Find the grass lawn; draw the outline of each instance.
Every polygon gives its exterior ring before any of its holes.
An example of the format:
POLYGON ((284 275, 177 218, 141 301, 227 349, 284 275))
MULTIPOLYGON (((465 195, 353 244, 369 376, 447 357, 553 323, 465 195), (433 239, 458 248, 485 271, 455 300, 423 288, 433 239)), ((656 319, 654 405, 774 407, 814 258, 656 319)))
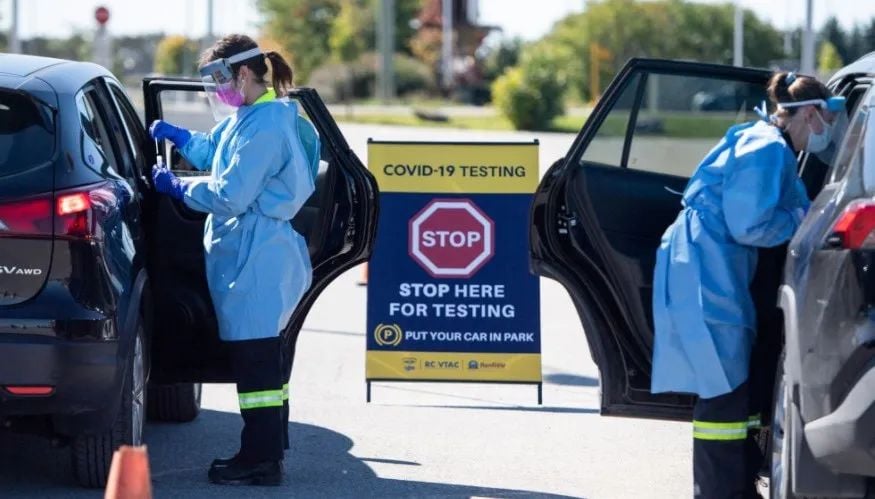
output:
MULTIPOLYGON (((723 136, 728 128, 737 122, 734 114, 719 113, 663 112, 654 117, 650 117, 643 113, 638 119, 639 126, 648 122, 655 127, 648 129, 639 129, 635 134, 640 135, 689 138, 718 138, 723 136)), ((423 120, 412 114, 403 114, 358 112, 350 117, 343 113, 338 113, 335 117, 338 122, 427 127, 446 127, 462 129, 510 131, 514 129, 509 120, 500 115, 468 116, 450 116, 447 122, 423 120)), ((579 133, 587 117, 582 115, 565 115, 555 119, 548 132, 579 133)), ((600 132, 600 136, 624 136, 629 117, 614 113, 607 118, 600 132)))
MULTIPOLYGON (((480 130, 513 131, 513 127, 509 120, 502 116, 458 116, 450 117, 448 121, 443 122, 424 120, 412 115, 358 113, 348 118, 344 113, 338 113, 334 118, 339 122, 426 127, 444 127, 461 129, 480 130)), ((574 116, 563 116, 556 119, 549 131, 554 132, 578 133, 586 117, 574 116)))

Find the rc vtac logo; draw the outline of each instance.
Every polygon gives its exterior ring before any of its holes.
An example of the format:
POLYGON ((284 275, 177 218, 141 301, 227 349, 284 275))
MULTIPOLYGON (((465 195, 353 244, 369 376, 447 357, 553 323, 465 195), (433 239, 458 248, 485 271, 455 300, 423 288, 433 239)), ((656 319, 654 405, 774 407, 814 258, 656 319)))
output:
POLYGON ((415 370, 416 368, 417 363, 417 359, 412 357, 408 357, 402 359, 404 366, 403 368, 405 372, 409 372, 415 370))
POLYGON ((374 331, 374 336, 376 343, 380 346, 385 346, 396 347, 401 343, 403 334, 401 328, 396 324, 378 324, 374 331))

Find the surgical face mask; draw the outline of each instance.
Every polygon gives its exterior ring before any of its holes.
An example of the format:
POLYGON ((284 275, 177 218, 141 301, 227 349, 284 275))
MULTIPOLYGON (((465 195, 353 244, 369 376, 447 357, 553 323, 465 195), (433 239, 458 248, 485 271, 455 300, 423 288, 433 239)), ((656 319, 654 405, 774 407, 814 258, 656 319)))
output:
POLYGON ((237 108, 243 105, 245 100, 242 89, 237 89, 232 83, 227 85, 219 85, 217 88, 216 95, 219 100, 226 105, 237 108))
POLYGON ((806 151, 812 153, 818 153, 823 151, 829 147, 831 140, 832 125, 826 122, 818 111, 814 113, 822 123, 823 129, 820 133, 816 133, 809 125, 809 134, 807 144, 805 148, 806 151))

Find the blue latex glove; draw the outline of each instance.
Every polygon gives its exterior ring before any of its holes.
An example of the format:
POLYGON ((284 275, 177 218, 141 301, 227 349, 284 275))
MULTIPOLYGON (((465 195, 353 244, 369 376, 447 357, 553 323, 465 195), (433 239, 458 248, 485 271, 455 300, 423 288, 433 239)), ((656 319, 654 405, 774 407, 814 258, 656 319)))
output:
POLYGON ((176 147, 181 149, 187 144, 191 137, 191 133, 187 129, 181 128, 161 120, 155 120, 152 124, 149 129, 151 137, 156 140, 160 140, 167 139, 174 143, 176 147))
POLYGON ((152 172, 153 183, 157 192, 167 195, 177 200, 182 200, 187 189, 187 184, 177 177, 168 169, 153 165, 152 172))

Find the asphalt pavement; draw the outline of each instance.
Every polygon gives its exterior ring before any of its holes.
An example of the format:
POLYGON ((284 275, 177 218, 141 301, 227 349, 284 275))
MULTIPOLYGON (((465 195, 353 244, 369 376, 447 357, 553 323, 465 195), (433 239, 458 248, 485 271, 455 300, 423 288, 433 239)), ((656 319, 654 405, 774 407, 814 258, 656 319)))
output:
MULTIPOLYGON (((366 404, 364 374, 366 289, 358 284, 362 273, 357 269, 343 275, 324 292, 310 313, 300 337, 291 386, 292 414, 290 424, 292 447, 285 462, 286 480, 281 488, 232 488, 209 485, 205 471, 213 457, 231 455, 237 448, 241 421, 232 385, 209 385, 204 388, 203 411, 197 421, 187 424, 149 424, 146 429, 155 497, 539 497, 674 498, 691 496, 691 431, 688 424, 599 417, 598 372, 592 361, 578 317, 566 291, 555 282, 542 280, 541 297, 544 405, 538 407, 534 387, 509 385, 384 383, 373 386, 373 402, 366 404)), ((101 492, 79 490, 72 481, 68 449, 54 449, 41 438, 0 433, 0 497, 101 497, 101 492)), ((394 140, 541 140, 541 172, 568 149, 572 135, 415 129, 362 125, 341 126, 353 149, 365 159, 367 138, 394 140)))

